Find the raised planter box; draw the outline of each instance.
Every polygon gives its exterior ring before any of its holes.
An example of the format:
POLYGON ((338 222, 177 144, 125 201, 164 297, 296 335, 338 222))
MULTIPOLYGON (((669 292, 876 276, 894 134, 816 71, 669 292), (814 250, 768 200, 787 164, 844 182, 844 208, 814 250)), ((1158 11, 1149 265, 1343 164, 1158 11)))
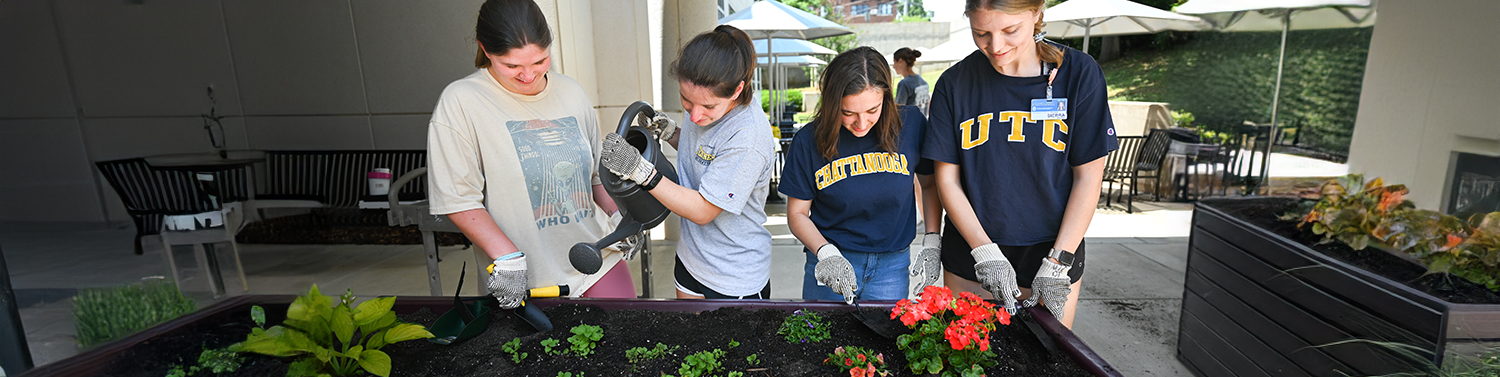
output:
POLYGON ((1455 304, 1337 259, 1230 214, 1213 203, 1267 199, 1249 198, 1197 203, 1193 218, 1178 345, 1178 358, 1196 374, 1204 376, 1285 376, 1378 375, 1412 371, 1412 366, 1383 347, 1364 342, 1344 342, 1353 339, 1406 343, 1430 353, 1430 362, 1441 365, 1447 351, 1481 346, 1500 340, 1500 304, 1455 304))
MULTIPOLYGON (((266 309, 268 323, 280 323, 287 305, 296 297, 284 295, 251 295, 233 297, 206 308, 123 339, 105 344, 77 355, 27 372, 22 376, 95 376, 107 374, 111 363, 134 347, 148 344, 155 340, 170 337, 201 321, 218 321, 229 316, 244 316, 251 305, 260 305, 266 309)), ((819 311, 837 311, 852 310, 848 305, 831 302, 811 302, 796 300, 766 300, 762 301, 730 300, 607 299, 539 299, 532 302, 539 307, 548 308, 569 303, 597 306, 605 310, 640 309, 667 311, 698 312, 728 307, 747 309, 772 309, 788 311, 807 309, 819 311)), ((1064 352, 1088 373, 1100 376, 1119 376, 1118 372, 1090 349, 1069 330, 1061 325, 1041 308, 1028 308, 1055 343, 1060 353, 1064 352)), ((400 297, 393 309, 399 314, 413 313, 423 308, 440 313, 452 308, 452 297, 400 297)), ((889 309, 894 305, 890 302, 863 302, 862 306, 889 309)), ((896 375, 907 375, 906 371, 899 371, 896 375)))

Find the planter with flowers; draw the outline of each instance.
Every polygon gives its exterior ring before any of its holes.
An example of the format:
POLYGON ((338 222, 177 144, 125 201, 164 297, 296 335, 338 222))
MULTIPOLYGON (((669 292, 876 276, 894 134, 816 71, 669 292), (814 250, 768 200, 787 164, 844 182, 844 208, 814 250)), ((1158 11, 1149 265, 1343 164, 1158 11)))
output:
MULTIPOLYGON (((333 346, 293 352, 272 351, 273 356, 247 352, 211 357, 215 360, 234 359, 236 371, 222 371, 199 355, 238 349, 277 350, 304 343, 295 338, 267 336, 310 329, 304 315, 291 296, 238 296, 122 340, 107 343, 69 359, 35 369, 25 376, 164 376, 174 369, 205 375, 212 367, 216 376, 282 376, 320 362, 330 371, 372 371, 393 376, 663 376, 722 376, 797 375, 904 376, 925 375, 935 362, 924 360, 920 371, 913 372, 906 356, 915 348, 944 353, 941 373, 955 372, 961 354, 994 354, 983 366, 985 375, 1071 376, 1112 375, 1113 369, 1040 308, 1026 308, 1058 346, 1058 353, 1049 353, 1024 326, 1004 326, 1002 313, 968 296, 944 299, 949 304, 937 306, 932 294, 923 295, 930 299, 904 303, 907 308, 921 307, 931 318, 916 320, 916 312, 908 312, 918 328, 939 319, 951 322, 935 332, 913 332, 900 347, 897 340, 881 337, 860 322, 845 303, 786 300, 539 299, 530 301, 548 316, 555 330, 540 333, 505 310, 497 310, 487 330, 474 338, 447 345, 418 340, 373 345, 378 324, 391 324, 408 336, 384 336, 383 341, 418 337, 409 324, 428 325, 453 306, 453 297, 407 297, 371 300, 371 305, 343 299, 322 300, 324 304, 342 305, 325 314, 350 315, 349 327, 330 326, 339 341, 333 346), (396 313, 396 320, 369 318, 370 305, 386 306, 396 313), (786 323, 799 331, 778 332, 786 323)), ((884 316, 902 317, 894 302, 861 302, 864 311, 877 311, 884 316)))
POLYGON ((1324 185, 1318 198, 1248 198, 1201 201, 1193 217, 1178 346, 1179 358, 1199 375, 1377 375, 1409 372, 1443 364, 1456 356, 1495 347, 1494 339, 1500 339, 1500 296, 1494 291, 1500 263, 1500 213, 1463 220, 1416 208, 1404 198, 1406 187, 1352 175, 1324 185))

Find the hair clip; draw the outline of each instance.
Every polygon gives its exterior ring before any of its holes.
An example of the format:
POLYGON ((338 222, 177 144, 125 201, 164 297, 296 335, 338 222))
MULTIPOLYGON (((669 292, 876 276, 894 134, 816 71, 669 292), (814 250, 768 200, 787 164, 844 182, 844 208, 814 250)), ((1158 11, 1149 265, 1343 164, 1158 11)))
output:
POLYGON ((1043 40, 1047 33, 1046 31, 1041 31, 1034 35, 1034 42, 1040 42, 1043 40))

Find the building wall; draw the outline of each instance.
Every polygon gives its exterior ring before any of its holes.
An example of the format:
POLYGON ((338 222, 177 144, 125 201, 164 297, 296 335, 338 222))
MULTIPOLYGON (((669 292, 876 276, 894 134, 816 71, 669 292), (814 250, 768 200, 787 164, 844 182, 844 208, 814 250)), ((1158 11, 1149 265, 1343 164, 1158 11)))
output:
MULTIPOLYGON (((226 149, 424 149, 427 123, 439 93, 447 84, 473 72, 475 16, 482 0, 375 0, 341 1, 262 0, 148 0, 143 2, 78 0, 9 0, 0 4, 0 84, 0 156, 0 221, 94 222, 127 220, 122 204, 92 164, 97 161, 173 153, 212 152, 202 116, 212 110, 223 118, 226 149)), ((554 33, 554 71, 578 78, 599 110, 602 127, 612 130, 620 110, 634 99, 659 99, 647 4, 663 0, 594 1, 538 0, 554 33)))
POLYGON ((1500 17, 1500 2, 1489 0, 1453 0, 1437 5, 1421 0, 1383 0, 1378 3, 1378 20, 1372 37, 1349 158, 1350 172, 1365 173, 1367 178, 1382 177, 1386 182, 1407 184, 1411 191, 1409 198, 1421 208, 1442 209, 1453 152, 1463 152, 1500 157, 1500 76, 1495 70, 1500 59, 1500 50, 1493 47, 1495 39, 1500 38, 1500 25, 1492 21, 1500 17))
POLYGON ((852 24, 848 26, 857 34, 857 44, 861 46, 870 46, 885 55, 893 54, 897 49, 904 47, 914 48, 919 47, 933 48, 949 40, 950 26, 948 22, 906 22, 902 23, 868 23, 852 24))

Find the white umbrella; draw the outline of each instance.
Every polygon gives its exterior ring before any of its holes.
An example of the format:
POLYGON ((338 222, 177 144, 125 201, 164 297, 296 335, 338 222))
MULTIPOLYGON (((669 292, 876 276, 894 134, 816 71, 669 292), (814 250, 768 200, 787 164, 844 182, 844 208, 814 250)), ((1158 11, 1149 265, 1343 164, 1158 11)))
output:
POLYGON ((837 53, 836 51, 809 41, 796 39, 777 38, 775 39, 770 39, 770 46, 767 46, 767 39, 758 39, 752 41, 758 56, 768 56, 773 50, 776 56, 790 56, 819 54, 826 55, 832 55, 837 53))
MULTIPOLYGON (((1291 30, 1361 27, 1373 25, 1375 18, 1375 0, 1191 0, 1174 8, 1176 12, 1201 16, 1218 30, 1227 31, 1281 31, 1281 42, 1277 65, 1277 70, 1270 115, 1271 133, 1269 140, 1274 140, 1277 121, 1277 108, 1282 77, 1287 32, 1291 30)), ((1267 167, 1263 159, 1260 176, 1265 178, 1267 167)), ((1269 156, 1270 143, 1268 141, 1264 156, 1269 156)))
MULTIPOLYGON (((804 56, 778 56, 774 66, 795 66, 793 67, 807 66, 826 65, 827 62, 817 58, 803 55, 804 56)), ((769 61, 769 57, 758 57, 757 61, 759 65, 773 66, 769 61)))
POLYGON ((1049 36, 1057 38, 1084 37, 1084 52, 1088 51, 1090 35, 1115 35, 1148 34, 1169 30, 1190 31, 1206 30, 1210 28, 1208 24, 1199 18, 1163 10, 1126 0, 1071 0, 1047 9, 1044 14, 1044 20, 1047 24, 1043 29, 1049 36))
MULTIPOLYGON (((950 40, 930 49, 923 51, 923 55, 919 59, 919 63, 951 62, 962 60, 974 52, 977 48, 972 39, 955 38, 950 40)), ((964 35, 968 35, 967 31, 964 35)))
MULTIPOLYGON (((848 28, 818 16, 773 0, 763 0, 755 3, 745 9, 720 19, 718 24, 733 26, 744 31, 753 39, 789 38, 807 40, 850 34, 854 32, 848 28)), ((779 121, 781 105, 777 94, 780 89, 773 70, 772 86, 776 89, 772 91, 772 104, 773 116, 779 121)), ((774 65, 777 43, 772 43, 765 52, 772 57, 771 61, 774 65)))

